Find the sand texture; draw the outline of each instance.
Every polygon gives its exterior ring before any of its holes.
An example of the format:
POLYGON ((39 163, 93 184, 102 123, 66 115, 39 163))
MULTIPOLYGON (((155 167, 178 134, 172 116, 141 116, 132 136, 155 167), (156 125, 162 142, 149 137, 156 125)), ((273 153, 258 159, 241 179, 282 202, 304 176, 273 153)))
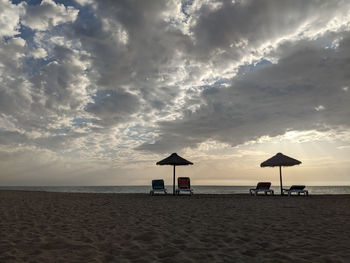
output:
POLYGON ((241 195, 199 195, 174 197, 170 195, 152 197, 140 194, 91 194, 12 191, 0 191, 0 262, 186 262, 350 262, 350 195, 282 197, 278 196, 273 197, 241 195))

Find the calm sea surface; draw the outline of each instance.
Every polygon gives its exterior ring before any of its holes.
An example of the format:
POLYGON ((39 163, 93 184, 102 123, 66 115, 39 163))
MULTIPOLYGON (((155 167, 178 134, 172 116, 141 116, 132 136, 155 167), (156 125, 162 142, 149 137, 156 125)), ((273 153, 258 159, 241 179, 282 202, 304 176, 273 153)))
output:
MULTIPOLYGON (((91 193, 147 193, 151 190, 151 186, 0 186, 0 190, 19 190, 36 191, 59 192, 91 193)), ((241 194, 248 193, 250 188, 254 188, 256 186, 192 186, 194 193, 201 194, 241 194)), ((350 186, 307 186, 306 189, 309 190, 309 194, 350 194, 350 186)), ((272 187, 276 194, 280 193, 279 186, 274 186, 276 187, 272 187)), ((168 193, 172 193, 172 186, 167 186, 168 193)), ((283 188, 287 188, 287 186, 283 188)))

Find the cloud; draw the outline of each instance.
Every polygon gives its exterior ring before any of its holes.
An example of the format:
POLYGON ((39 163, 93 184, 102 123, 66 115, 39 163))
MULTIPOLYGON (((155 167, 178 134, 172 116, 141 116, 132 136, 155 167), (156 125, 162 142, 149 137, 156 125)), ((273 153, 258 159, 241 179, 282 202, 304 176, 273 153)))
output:
MULTIPOLYGON (((35 145, 39 147, 51 149, 63 149, 57 145, 66 145, 65 141, 74 140, 82 135, 78 127, 70 127, 73 119, 84 115, 84 107, 92 100, 86 88, 89 83, 85 72, 89 64, 83 52, 64 45, 41 43, 35 43, 35 38, 23 38, 18 36, 0 40, 0 79, 1 83, 0 90, 0 109, 3 119, 4 129, 1 133, 1 142, 14 147, 20 145, 35 145), (63 129, 67 129, 72 131, 63 136, 60 134, 63 129)), ((71 143, 72 148, 75 143, 71 143)))
POLYGON ((219 48, 227 52, 244 53, 248 50, 256 49, 263 45, 267 42, 271 44, 281 38, 294 36, 297 34, 304 36, 310 35, 321 30, 332 22, 338 27, 348 19, 349 12, 346 8, 348 4, 340 1, 328 1, 320 5, 318 0, 309 2, 288 0, 286 1, 271 0, 267 1, 249 1, 223 1, 219 8, 212 9, 209 4, 203 4, 195 13, 192 30, 197 47, 207 52, 212 52, 219 48), (344 4, 343 9, 339 6, 344 4), (332 19, 336 17, 336 22, 332 19))
MULTIPOLYGON (((17 4, 0 0, 2 14, 0 21, 0 142, 4 147, 46 153, 51 156, 81 157, 80 165, 93 159, 118 165, 127 165, 131 161, 145 161, 144 153, 135 149, 153 151, 157 158, 159 153, 185 150, 192 154, 206 146, 213 149, 207 155, 220 155, 223 151, 230 157, 231 146, 251 142, 265 136, 269 138, 293 131, 316 130, 320 132, 347 129, 349 77, 348 73, 350 4, 345 1, 275 1, 167 1, 151 0, 146 2, 78 0, 64 3, 46 0, 35 6, 30 1, 17 4)), ((24 154, 18 157, 28 159, 28 155, 24 154)))
POLYGON ((80 6, 81 4, 81 6, 94 4, 94 0, 75 0, 75 2, 77 2, 80 6))
POLYGON ((26 26, 34 30, 40 30, 42 31, 47 30, 62 23, 73 22, 76 18, 79 11, 71 6, 66 7, 62 4, 57 4, 52 0, 42 0, 40 5, 27 5, 25 14, 21 18, 21 23, 26 26))
POLYGON ((176 50, 181 50, 189 39, 177 30, 169 30, 168 23, 163 20, 168 19, 164 13, 169 12, 173 8, 172 1, 149 1, 145 4, 126 1, 103 1, 98 3, 98 8, 93 17, 85 18, 79 16, 72 32, 67 32, 68 37, 79 39, 83 49, 92 55, 92 62, 94 70, 98 73, 97 85, 102 89, 114 90, 123 89, 137 95, 142 101, 142 112, 150 112, 156 109, 164 109, 169 104, 173 104, 173 100, 182 94, 177 84, 186 76, 181 76, 183 69, 178 67, 184 63, 182 55, 176 50))
MULTIPOLYGON (((266 86, 271 85, 273 92, 289 92, 290 87, 283 88, 283 84, 266 83, 274 77, 272 71, 283 75, 285 71, 293 71, 294 65, 282 61, 292 58, 302 45, 308 45, 316 34, 322 34, 330 28, 335 31, 346 25, 348 12, 345 4, 337 1, 319 5, 317 1, 303 2, 282 2, 224 1, 215 3, 208 1, 185 3, 178 1, 148 1, 146 5, 127 1, 100 1, 95 3, 80 1, 84 8, 79 14, 79 6, 73 7, 47 0, 38 5, 24 4, 25 12, 20 14, 22 24, 34 30, 31 38, 14 38, 1 44, 4 56, 1 61, 7 73, 6 86, 15 88, 2 89, 3 112, 12 116, 16 121, 16 127, 31 137, 55 138, 64 131, 82 132, 87 136, 95 136, 97 132, 109 133, 119 125, 126 124, 139 128, 140 142, 153 140, 158 133, 160 140, 153 146, 142 145, 140 149, 159 145, 164 151, 170 148, 182 148, 188 145, 196 145, 207 138, 235 144, 256 137, 260 133, 244 132, 246 119, 252 121, 260 117, 248 111, 261 111, 250 105, 256 104, 251 97, 255 92, 267 105, 269 96, 271 103, 264 114, 275 114, 271 108, 279 106, 283 110, 284 105, 273 100, 279 96, 267 95, 266 86), (258 64, 254 72, 243 76, 242 65, 263 57, 279 64, 271 65, 258 64), (153 129, 153 133, 148 133, 148 137, 141 136, 141 130, 153 129), (243 133, 247 136, 231 136, 226 133, 243 133), (74 124, 78 118, 85 119, 84 123, 74 124), (26 107, 17 107, 15 101, 20 101, 26 107), (218 120, 226 125, 217 125, 218 120)), ((308 107, 314 112, 326 114, 331 108, 326 102, 318 101, 308 107)), ((296 87, 303 92, 309 87, 300 81, 296 87)), ((327 39, 337 40, 337 50, 343 42, 338 36, 327 39)), ((317 51, 315 57, 328 55, 317 51)), ((345 82, 336 84, 345 87, 349 84, 345 82)), ((311 51, 320 47, 308 46, 311 51)), ((324 52, 334 53, 334 48, 324 52)), ((270 131, 272 135, 281 131, 270 131)), ((12 28, 18 28, 18 21, 12 28)))
POLYGON ((89 103, 86 108, 88 112, 92 113, 99 118, 98 124, 101 124, 105 127, 112 126, 116 124, 121 122, 130 121, 130 115, 138 111, 139 106, 139 102, 136 96, 126 92, 120 91, 116 91, 107 90, 103 91, 98 91, 94 99, 94 103, 89 103))
POLYGON ((31 90, 31 85, 30 83, 23 74, 22 68, 24 63, 26 46, 25 45, 26 41, 21 38, 17 37, 15 38, 11 38, 6 41, 0 42, 0 58, 1 56, 0 65, 0 111, 3 116, 7 116, 15 126, 20 126, 20 121, 18 121, 17 116, 25 112, 30 111, 30 104, 32 103, 31 90))
POLYGON ((212 1, 196 1, 185 8, 189 15, 189 33, 194 44, 188 47, 188 55, 193 55, 193 59, 205 61, 221 76, 226 73, 230 76, 227 68, 231 69, 243 63, 250 63, 255 59, 260 59, 278 46, 282 41, 292 39, 296 41, 301 39, 310 38, 321 35, 328 30, 333 31, 347 25, 349 18, 349 4, 341 1, 328 1, 320 5, 318 1, 280 1, 218 1, 219 4, 214 6, 212 1))
POLYGON ((36 59, 46 58, 47 57, 47 53, 45 49, 41 48, 37 48, 39 49, 34 49, 32 52, 32 56, 36 59))
POLYGON ((4 0, 0 0, 0 8, 1 12, 0 21, 0 38, 4 37, 11 37, 19 33, 19 25, 20 15, 22 15, 24 11, 23 5, 22 4, 18 5, 14 5, 9 2, 11 1, 4 0))
POLYGON ((155 143, 142 145, 138 148, 162 152, 170 148, 196 147, 199 143, 210 139, 228 143, 234 146, 264 136, 272 137, 283 134, 289 130, 325 130, 336 127, 342 128, 349 127, 348 121, 350 97, 345 95, 341 88, 350 82, 350 78, 347 72, 346 64, 349 59, 350 39, 350 34, 344 33, 337 49, 327 49, 320 45, 320 40, 293 42, 287 42, 276 50, 279 55, 278 63, 264 65, 248 73, 239 75, 233 79, 229 87, 215 87, 204 90, 201 95, 203 103, 196 111, 184 111, 184 118, 174 121, 160 122, 160 137, 155 143))

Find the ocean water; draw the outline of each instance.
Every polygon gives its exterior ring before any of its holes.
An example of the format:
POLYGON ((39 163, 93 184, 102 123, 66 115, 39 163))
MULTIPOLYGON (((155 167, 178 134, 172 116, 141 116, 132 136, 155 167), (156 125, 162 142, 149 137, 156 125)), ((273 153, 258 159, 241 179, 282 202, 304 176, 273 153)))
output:
MULTIPOLYGON (((0 186, 0 190, 15 190, 38 191, 56 192, 87 193, 143 193, 148 194, 151 189, 151 186, 0 186)), ((249 188, 255 188, 255 186, 192 186, 195 194, 245 194, 249 193, 249 188)), ((350 194, 350 186, 307 186, 306 188, 309 192, 309 194, 319 195, 326 194, 350 194)), ((275 191, 275 194, 279 194, 280 192, 278 185, 271 188, 275 191)), ((166 186, 168 193, 172 193, 172 186, 166 186)), ((283 187, 288 189, 288 186, 283 187)))

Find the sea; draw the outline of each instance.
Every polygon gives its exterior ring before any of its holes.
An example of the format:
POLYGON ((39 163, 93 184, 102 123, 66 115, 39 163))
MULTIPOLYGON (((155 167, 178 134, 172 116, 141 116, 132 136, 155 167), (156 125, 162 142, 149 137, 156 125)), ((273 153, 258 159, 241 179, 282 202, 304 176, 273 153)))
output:
MULTIPOLYGON (((149 186, 0 186, 0 190, 16 190, 35 191, 56 192, 79 193, 129 193, 148 194, 152 188, 149 186)), ((255 188, 255 186, 197 186, 192 186, 195 194, 245 194, 249 193, 249 188, 255 188)), ((309 192, 309 194, 316 195, 323 195, 346 194, 350 194, 350 185, 348 186, 307 186, 306 188, 309 192)), ((275 191, 275 195, 276 194, 280 193, 280 188, 277 186, 270 188, 275 191)), ((172 186, 166 186, 168 193, 172 193, 172 186)), ((288 188, 288 186, 284 186, 284 188, 288 188)))

